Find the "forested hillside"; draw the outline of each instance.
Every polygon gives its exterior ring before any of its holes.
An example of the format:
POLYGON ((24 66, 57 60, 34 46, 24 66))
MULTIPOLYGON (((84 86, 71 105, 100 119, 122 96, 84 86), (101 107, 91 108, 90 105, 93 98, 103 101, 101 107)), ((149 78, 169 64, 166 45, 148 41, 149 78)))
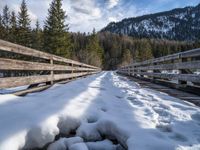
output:
POLYGON ((198 41, 194 42, 181 42, 165 40, 146 38, 136 38, 130 37, 123 35, 119 35, 107 32, 96 32, 94 28, 93 33, 73 33, 69 32, 68 24, 65 23, 66 15, 65 11, 62 8, 62 0, 53 0, 48 11, 48 15, 44 21, 44 25, 42 28, 38 20, 34 28, 31 27, 31 20, 28 14, 28 8, 25 0, 23 0, 21 4, 20 11, 16 14, 6 6, 4 7, 3 12, 0 16, 0 39, 6 40, 15 43, 50 53, 80 61, 89 64, 101 67, 105 69, 115 69, 119 66, 131 63, 132 62, 140 61, 148 59, 178 52, 198 47, 200 47, 200 43, 198 41))
POLYGON ((138 17, 131 18, 127 18, 117 23, 113 22, 103 29, 102 32, 107 31, 109 31, 113 33, 121 34, 131 36, 137 38, 148 38, 167 39, 171 40, 188 41, 195 41, 200 39, 200 4, 195 7, 190 7, 180 8, 169 11, 153 14, 146 15, 138 17))

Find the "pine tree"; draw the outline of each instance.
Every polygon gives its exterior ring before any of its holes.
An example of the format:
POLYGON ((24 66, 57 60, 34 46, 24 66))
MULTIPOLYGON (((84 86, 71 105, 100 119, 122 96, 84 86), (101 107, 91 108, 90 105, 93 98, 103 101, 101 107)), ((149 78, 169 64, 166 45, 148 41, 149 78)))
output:
POLYGON ((22 1, 19 14, 18 15, 18 43, 23 45, 26 46, 31 47, 31 27, 30 25, 31 21, 28 14, 28 11, 27 7, 26 2, 27 1, 23 0, 22 1))
POLYGON ((129 49, 126 49, 123 51, 122 62, 121 64, 122 66, 131 64, 133 61, 133 57, 129 49))
POLYGON ((14 43, 18 42, 17 41, 17 21, 16 16, 14 11, 13 10, 11 14, 10 25, 11 25, 10 32, 9 40, 14 43))
POLYGON ((140 50, 135 50, 134 57, 134 62, 140 62, 141 61, 141 57, 139 51, 140 50))
POLYGON ((141 61, 147 60, 153 58, 152 49, 151 51, 151 46, 148 40, 143 40, 141 44, 140 45, 140 51, 141 61))
POLYGON ((3 32, 5 31, 3 26, 3 22, 2 19, 3 21, 1 14, 0 15, 0 39, 3 39, 5 33, 3 32))
POLYGON ((10 21, 10 14, 8 6, 6 5, 3 9, 2 24, 4 28, 3 34, 4 33, 2 36, 4 40, 9 40, 9 35, 10 21))
POLYGON ((69 28, 68 29, 68 24, 65 24, 65 20, 67 16, 66 17, 65 12, 62 8, 62 0, 53 0, 48 11, 48 16, 44 26, 44 47, 46 50, 48 52, 65 57, 69 58, 71 54, 71 49, 72 47, 69 33, 67 32, 69 28))
POLYGON ((43 34, 41 29, 40 26, 38 19, 36 22, 36 26, 34 30, 33 31, 32 46, 33 48, 38 50, 42 50, 43 42, 42 38, 42 34, 43 34))
POLYGON ((103 62, 103 50, 99 43, 99 41, 95 31, 95 30, 94 28, 92 35, 90 36, 88 45, 86 46, 86 50, 88 54, 87 58, 85 59, 87 59, 87 63, 89 63, 89 64, 101 67, 103 62))

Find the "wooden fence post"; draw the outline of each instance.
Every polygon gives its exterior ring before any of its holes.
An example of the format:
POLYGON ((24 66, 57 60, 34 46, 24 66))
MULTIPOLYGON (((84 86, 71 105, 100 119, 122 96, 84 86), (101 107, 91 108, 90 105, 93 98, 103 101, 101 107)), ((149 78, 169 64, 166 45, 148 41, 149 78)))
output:
MULTIPOLYGON (((71 69, 71 74, 75 73, 74 72, 74 65, 75 64, 71 63, 72 71, 71 69)), ((72 77, 72 79, 76 78, 77 77, 72 77)))
POLYGON ((51 83, 49 84, 53 85, 54 81, 54 77, 53 64, 53 56, 50 60, 50 63, 52 67, 52 69, 50 73, 51 75, 51 83))
POLYGON ((133 74, 134 72, 133 76, 136 77, 137 77, 137 71, 138 73, 137 68, 138 67, 134 65, 133 70, 134 68, 133 74))
MULTIPOLYGON (((178 80, 178 84, 181 86, 188 84, 187 83, 187 81, 178 80)), ((184 69, 179 69, 179 74, 187 74, 187 71, 184 69)), ((182 62, 187 62, 187 58, 180 58, 179 60, 180 64, 182 62)))
MULTIPOLYGON (((157 69, 153 69, 153 73, 161 73, 161 71, 157 69)), ((158 79, 160 78, 153 76, 152 78, 154 82, 157 78, 158 79)), ((153 66, 155 66, 159 64, 154 62, 153 63, 152 62, 153 66)))
POLYGON ((50 54, 30 48, 15 44, 1 40, 0 41, 0 47, 1 51, 5 51, 6 53, 10 53, 17 58, 7 58, 3 55, 0 59, 0 69, 4 72, 11 72, 12 77, 3 76, 0 82, 0 88, 8 88, 20 86, 29 85, 28 88, 41 88, 36 86, 44 83, 46 87, 60 81, 80 77, 84 75, 90 74, 90 72, 94 71, 99 68, 94 66, 89 65, 76 61, 50 54), (24 60, 20 60, 22 54, 26 59, 24 60))
POLYGON ((128 67, 128 76, 132 75, 131 74, 131 69, 130 71, 131 67, 129 65, 128 67))

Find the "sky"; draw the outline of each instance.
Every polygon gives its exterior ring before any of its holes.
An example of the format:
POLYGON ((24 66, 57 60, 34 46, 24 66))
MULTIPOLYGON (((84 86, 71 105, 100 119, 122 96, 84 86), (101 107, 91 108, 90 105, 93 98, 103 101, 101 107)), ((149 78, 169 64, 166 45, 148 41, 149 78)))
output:
MULTIPOLYGON (((188 6, 194 6, 200 3, 200 0, 63 0, 63 8, 68 16, 65 23, 69 24, 70 29, 69 30, 73 32, 91 32, 94 27, 97 31, 101 29, 111 22, 116 22, 121 20, 125 18, 132 17, 140 16, 146 14, 164 11, 169 10, 176 8, 188 6)), ((32 21, 31 25, 34 27, 36 20, 38 19, 42 27, 47 15, 49 6, 52 0, 26 0, 28 7, 29 11, 29 15, 32 21)), ((2 14, 3 6, 8 5, 11 10, 18 12, 22 0, 0 0, 0 10, 2 14)))

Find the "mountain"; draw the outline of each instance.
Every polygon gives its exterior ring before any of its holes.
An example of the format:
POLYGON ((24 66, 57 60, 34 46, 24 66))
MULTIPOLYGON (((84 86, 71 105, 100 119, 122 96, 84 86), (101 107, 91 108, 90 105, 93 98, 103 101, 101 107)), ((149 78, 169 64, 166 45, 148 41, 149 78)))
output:
POLYGON ((114 33, 126 35, 138 38, 155 38, 173 40, 188 41, 192 41, 199 40, 200 38, 200 4, 195 7, 189 7, 174 9, 170 11, 168 11, 152 14, 136 17, 132 18, 128 18, 116 23, 113 22, 111 23, 103 29, 101 30, 102 32, 107 31, 114 33))

